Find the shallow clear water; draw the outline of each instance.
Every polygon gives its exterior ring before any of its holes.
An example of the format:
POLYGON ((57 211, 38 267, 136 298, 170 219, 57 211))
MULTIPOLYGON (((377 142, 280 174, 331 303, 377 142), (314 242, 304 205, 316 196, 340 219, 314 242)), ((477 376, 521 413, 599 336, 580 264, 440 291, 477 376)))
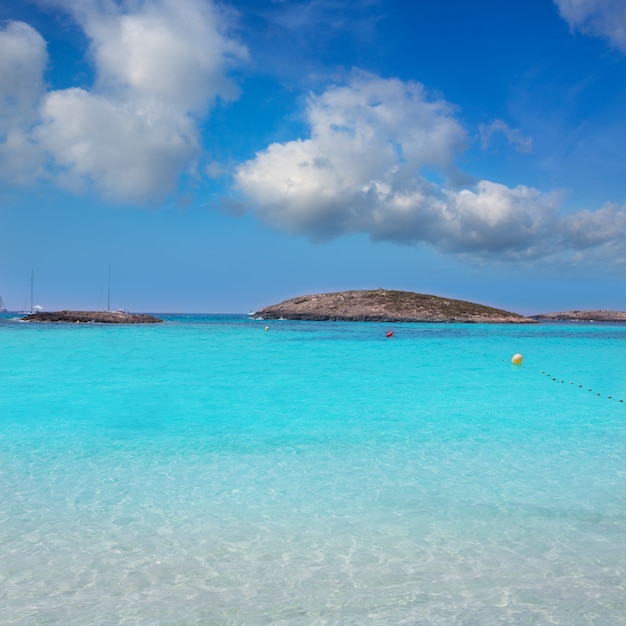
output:
POLYGON ((238 317, 167 316, 163 326, 39 325, 14 322, 4 315, 0 321, 0 624, 453 624, 626 624, 626 326, 591 324, 514 326, 264 322, 238 317), (523 366, 510 365, 514 352, 524 353, 523 366))

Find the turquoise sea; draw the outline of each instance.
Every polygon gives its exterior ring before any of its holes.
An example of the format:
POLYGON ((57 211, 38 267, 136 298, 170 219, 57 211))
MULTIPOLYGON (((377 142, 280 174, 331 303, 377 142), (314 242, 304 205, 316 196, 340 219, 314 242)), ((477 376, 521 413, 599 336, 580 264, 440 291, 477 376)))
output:
POLYGON ((165 324, 141 326, 29 324, 0 316, 0 625, 303 624, 511 624, 626 625, 626 325, 601 324, 490 325, 263 322, 240 316, 164 316, 165 324), (512 354, 523 353, 523 365, 511 365, 512 354))

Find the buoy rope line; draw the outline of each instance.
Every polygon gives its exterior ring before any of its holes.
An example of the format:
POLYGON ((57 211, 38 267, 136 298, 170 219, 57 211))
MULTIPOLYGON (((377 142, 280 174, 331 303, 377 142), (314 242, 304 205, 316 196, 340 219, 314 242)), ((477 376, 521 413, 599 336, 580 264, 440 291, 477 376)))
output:
MULTIPOLYGON (((604 396, 600 393, 596 392, 591 388, 587 388, 586 390, 592 393, 598 397, 606 397, 607 399, 614 400, 621 403, 625 400, 616 398, 611 395, 606 395, 604 396)), ((566 381, 553 376, 549 373, 544 371, 545 370, 540 370, 540 373, 550 378, 555 382, 559 382, 562 384, 566 383, 566 381)), ((576 388, 585 389, 584 385, 579 384, 576 388)), ((576 385, 572 380, 568 383, 571 385, 576 385)))
MULTIPOLYGON (((604 395, 595 391, 591 388, 586 388, 581 384, 576 385, 574 381, 569 381, 569 385, 575 386, 580 389, 584 389, 598 397, 604 397, 607 399, 615 401, 619 403, 624 403, 623 399, 616 398, 611 395, 604 395)), ((523 356, 516 352, 509 361, 501 357, 495 357, 505 363, 511 363, 517 368, 528 369, 523 364, 523 356)), ((539 373, 549 378, 554 382, 565 384, 566 380, 552 375, 544 370, 539 370, 539 373)), ((457 345, 455 349, 459 350, 459 349, 469 354, 480 355, 491 358, 493 355, 486 353, 482 353, 464 348, 457 345)), ((390 338, 394 335, 393 331, 389 331, 385 333, 386 338, 390 338)), ((265 326, 265 331, 269 331, 269 326, 265 326)))
MULTIPOLYGON (((609 400, 615 401, 619 403, 624 403, 624 400, 615 397, 611 395, 602 394, 597 392, 592 388, 588 388, 581 384, 577 384, 573 381, 569 381, 569 385, 576 386, 577 389, 581 389, 591 393, 597 397, 603 397, 609 400)), ((512 363, 517 368, 527 369, 525 365, 522 364, 523 359, 521 354, 516 354, 509 360, 502 357, 495 357, 505 363, 512 363)), ((539 370, 539 373, 549 378, 554 382, 562 384, 566 384, 567 381, 551 374, 543 370, 539 370)), ((481 354, 481 353, 461 348, 463 351, 477 355, 481 354)), ((487 353, 482 353, 482 356, 490 357, 494 356, 487 353)))
MULTIPOLYGON (((625 400, 617 398, 611 395, 604 395, 598 392, 591 388, 588 388, 581 384, 577 384, 573 381, 569 381, 569 385, 576 386, 576 388, 584 390, 591 393, 597 397, 604 397, 607 399, 623 403, 625 400)), ((539 370, 539 373, 549 378, 554 382, 566 385, 567 381, 557 376, 554 376, 548 372, 544 370, 539 370)), ((526 369, 520 359, 519 363, 514 363, 516 362, 512 361, 514 366, 526 369)), ((514 355, 513 359, 514 358, 521 355, 514 355)), ((506 359, 501 359, 502 361, 507 362, 506 359)))

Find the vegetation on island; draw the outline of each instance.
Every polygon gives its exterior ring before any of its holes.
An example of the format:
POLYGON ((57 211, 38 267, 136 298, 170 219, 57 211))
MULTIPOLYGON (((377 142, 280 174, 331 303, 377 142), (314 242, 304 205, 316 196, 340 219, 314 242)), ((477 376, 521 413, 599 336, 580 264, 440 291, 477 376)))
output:
POLYGON ((315 320, 401 322, 451 322, 474 323, 535 323, 535 320, 514 313, 483 305, 465 301, 411 292, 391 290, 378 289, 374 290, 357 290, 301 296, 267 307, 253 314, 255 318, 266 319, 315 320))
POLYGON ((108 323, 127 324, 150 323, 159 323, 163 321, 159 318, 151 315, 121 312, 115 311, 71 311, 65 310, 54 312, 37 312, 26 315, 22 319, 23 321, 40 322, 92 323, 108 323))

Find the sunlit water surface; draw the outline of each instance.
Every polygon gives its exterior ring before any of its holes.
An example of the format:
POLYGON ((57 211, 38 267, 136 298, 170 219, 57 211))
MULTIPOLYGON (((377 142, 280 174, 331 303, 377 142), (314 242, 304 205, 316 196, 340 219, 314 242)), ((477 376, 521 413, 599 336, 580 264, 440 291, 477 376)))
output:
POLYGON ((513 326, 493 325, 266 322, 237 317, 166 316, 164 325, 133 326, 30 324, 0 318, 0 624, 88 624, 626 624, 626 326, 592 324, 513 326), (516 351, 525 355, 521 367, 509 362, 516 351))

